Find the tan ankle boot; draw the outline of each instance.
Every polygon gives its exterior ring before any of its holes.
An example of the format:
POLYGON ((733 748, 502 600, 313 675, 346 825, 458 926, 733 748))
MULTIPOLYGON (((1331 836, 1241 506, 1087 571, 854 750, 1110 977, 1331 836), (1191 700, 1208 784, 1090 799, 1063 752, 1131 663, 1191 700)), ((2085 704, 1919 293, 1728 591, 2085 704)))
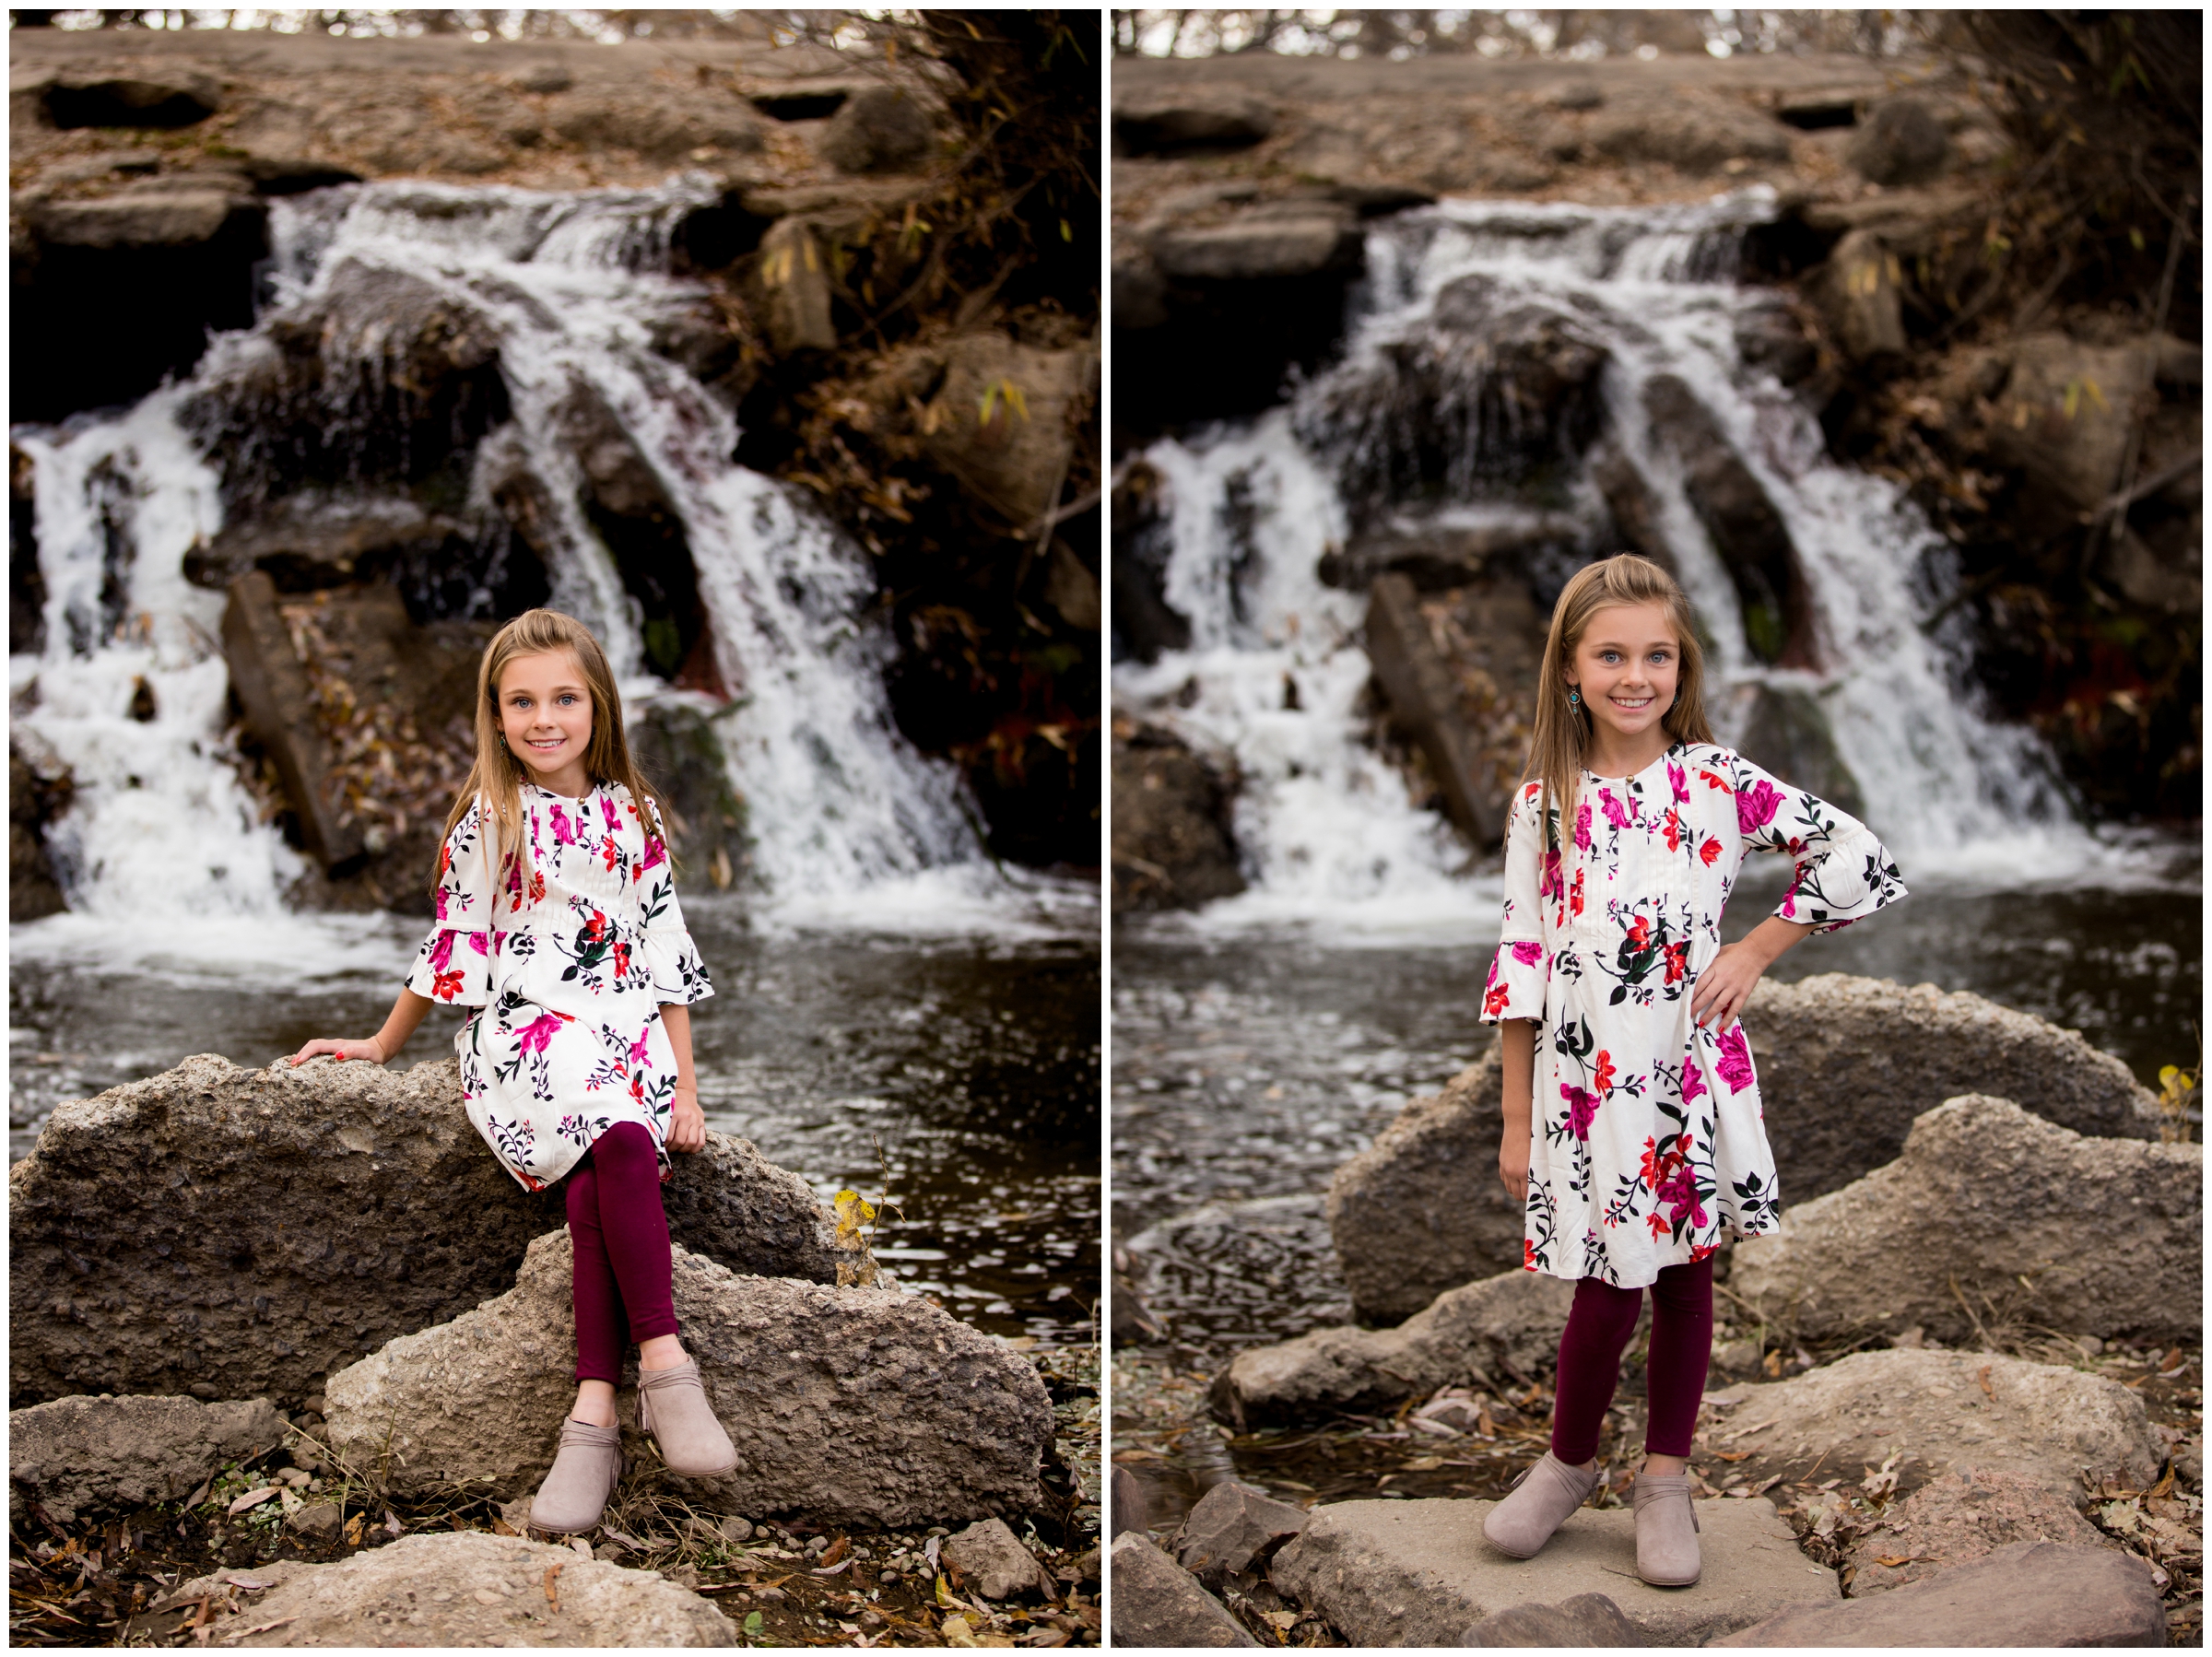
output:
POLYGON ((529 1523, 532 1528, 558 1534, 587 1532, 598 1524, 623 1471, 619 1428, 590 1425, 572 1418, 564 1419, 556 1460, 531 1502, 529 1523))
POLYGON ((1548 1451, 1518 1476, 1510 1494, 1490 1510, 1484 1522, 1484 1534, 1492 1545, 1512 1557, 1532 1558, 1567 1518, 1579 1509, 1595 1487, 1600 1475, 1594 1467, 1585 1471, 1561 1462, 1548 1451))
POLYGON ((668 1369, 640 1369, 639 1389, 641 1430, 653 1437, 669 1471, 688 1477, 715 1476, 734 1470, 738 1460, 735 1448, 707 1400, 696 1361, 689 1358, 668 1369))
POLYGON ((1700 1527, 1694 1509, 1689 1475, 1639 1475, 1635 1480, 1632 1498, 1636 1525, 1638 1574, 1647 1584, 1677 1587, 1694 1585, 1700 1576, 1701 1563, 1698 1536, 1700 1527))

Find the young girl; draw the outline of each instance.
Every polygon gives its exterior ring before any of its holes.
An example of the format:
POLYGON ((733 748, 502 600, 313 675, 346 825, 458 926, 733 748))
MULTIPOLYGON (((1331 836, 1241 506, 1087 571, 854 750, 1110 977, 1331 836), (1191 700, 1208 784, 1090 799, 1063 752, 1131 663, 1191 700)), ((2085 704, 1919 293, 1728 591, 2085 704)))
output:
POLYGON ((672 1302, 672 1252, 658 1184, 669 1176, 667 1152, 702 1149, 705 1131, 693 1073, 688 1005, 713 993, 678 910, 657 802, 632 766, 614 679, 596 640, 572 617, 536 608, 504 626, 488 647, 478 676, 476 763, 451 816, 435 880, 437 923, 382 1030, 367 1040, 312 1040, 293 1056, 390 1061, 437 1002, 475 1008, 455 1039, 466 1113, 508 1171, 530 1192, 566 1177, 566 1216, 572 1242, 578 1396, 560 1433, 558 1456, 531 1506, 531 1525, 559 1534, 596 1525, 622 1469, 615 1395, 627 1340, 639 1343, 641 1418, 672 1472, 700 1477, 731 1471, 737 1457, 680 1342, 672 1302))
POLYGON ((1525 1208, 1524 1265, 1579 1282, 1560 1347, 1551 1447, 1485 1520, 1486 1537, 1512 1557, 1531 1557, 1595 1487, 1598 1437, 1646 1286, 1653 1288, 1645 1461, 1634 1485, 1638 1574, 1654 1586, 1694 1584, 1701 1568, 1687 1465, 1712 1343, 1712 1257, 1722 1240, 1774 1230, 1777 1190, 1751 1059, 1736 1017, 1767 966, 1806 934, 1845 925, 1906 895, 1889 855, 1863 825, 1713 744, 1702 703, 1701 656, 1682 590, 1654 563, 1624 554, 1580 570, 1558 600, 1544 656, 1533 753, 1508 827, 1502 938, 1480 1017, 1503 1025, 1502 1181, 1525 1208), (1796 872, 1779 908, 1739 943, 1721 946, 1720 914, 1749 851, 1787 852, 1796 872))

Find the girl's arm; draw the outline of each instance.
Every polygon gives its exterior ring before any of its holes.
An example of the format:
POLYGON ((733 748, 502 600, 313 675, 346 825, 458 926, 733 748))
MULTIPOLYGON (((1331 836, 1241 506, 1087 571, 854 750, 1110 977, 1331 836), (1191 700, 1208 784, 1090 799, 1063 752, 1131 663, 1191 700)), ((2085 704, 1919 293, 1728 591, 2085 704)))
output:
POLYGON ((1515 1017, 1500 1025, 1503 1120, 1499 1169, 1506 1189, 1516 1200, 1525 1205, 1533 1132, 1533 1084, 1536 1023, 1515 1017))
POLYGON ((1723 1032, 1732 1028, 1758 981, 1777 958, 1813 933, 1816 927, 1770 915, 1744 939, 1723 947, 1696 981, 1692 1002, 1695 1021, 1723 1032))
MULTIPOLYGON (((318 1039, 307 1042, 289 1061, 296 1067, 313 1056, 328 1053, 341 1060, 364 1059, 382 1064, 393 1058, 408 1040, 434 1003, 404 987, 380 1032, 366 1040, 318 1039)), ((684 1051, 688 1058, 688 1040, 684 1051)))
POLYGON ((704 1114, 698 1101, 688 1004, 662 1004, 659 1011, 677 1061, 677 1072, 667 1145, 672 1151, 695 1152, 704 1148, 704 1114))

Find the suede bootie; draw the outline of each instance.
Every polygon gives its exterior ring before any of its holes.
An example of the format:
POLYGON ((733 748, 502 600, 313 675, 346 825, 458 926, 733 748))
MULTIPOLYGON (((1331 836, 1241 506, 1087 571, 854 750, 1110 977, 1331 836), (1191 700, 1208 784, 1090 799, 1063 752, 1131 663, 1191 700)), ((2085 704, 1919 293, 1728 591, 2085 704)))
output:
POLYGON ((1638 1575, 1651 1586, 1683 1587, 1697 1583, 1702 1568, 1697 1533, 1701 1529, 1695 1511, 1689 1475, 1638 1475, 1634 1482, 1632 1498, 1636 1526, 1638 1575))
POLYGON ((1600 1476, 1596 1468, 1582 1470, 1561 1462, 1548 1451, 1516 1477, 1511 1491, 1486 1517, 1483 1527, 1486 1539, 1501 1552, 1522 1560, 1535 1556, 1566 1519, 1581 1507, 1596 1487, 1600 1476))
POLYGON ((563 1421, 556 1460, 531 1502, 528 1521, 531 1528, 559 1534, 582 1533, 597 1526, 623 1471, 619 1428, 592 1426, 571 1417, 563 1421))
POLYGON ((653 1439, 668 1469, 680 1475, 694 1477, 714 1476, 733 1471, 738 1460, 734 1445, 709 1404, 696 1361, 688 1358, 672 1369, 639 1370, 641 1428, 653 1439))

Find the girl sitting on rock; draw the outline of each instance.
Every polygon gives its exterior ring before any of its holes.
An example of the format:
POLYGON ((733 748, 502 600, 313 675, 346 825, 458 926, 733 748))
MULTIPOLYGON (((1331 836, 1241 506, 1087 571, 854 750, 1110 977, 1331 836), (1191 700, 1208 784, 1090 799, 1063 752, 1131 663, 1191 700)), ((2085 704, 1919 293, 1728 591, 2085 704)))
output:
POLYGON ((1905 896, 1891 857, 1862 824, 1713 743, 1703 707, 1701 654, 1682 589, 1653 562, 1622 554, 1582 570, 1556 605, 1541 669, 1533 752, 1508 825, 1501 943, 1486 988, 1481 1019, 1502 1023, 1503 1128, 1499 1171, 1524 1209, 1524 1266, 1578 1282, 1560 1346, 1550 1448, 1485 1519, 1486 1538, 1514 1558, 1531 1557, 1596 1487, 1599 1435, 1646 1287, 1653 1287, 1645 1462, 1633 1486, 1639 1576, 1655 1586, 1689 1586, 1701 1568, 1687 1462, 1712 1343, 1712 1257, 1723 1240, 1776 1228, 1776 1178, 1750 1054, 1737 1016, 1767 966, 1806 934, 1839 928, 1905 896), (1796 870, 1779 908, 1738 943, 1721 945, 1721 913, 1747 852, 1786 852, 1796 870))
POLYGON ((658 1186, 670 1173, 667 1152, 702 1149, 705 1131, 693 1070, 688 1005, 713 993, 677 903, 658 803, 637 772, 627 744, 618 692, 602 648, 584 626, 553 610, 533 609, 500 629, 482 658, 476 705, 477 759, 451 815, 434 881, 438 919, 382 1029, 366 1040, 312 1040, 291 1058, 393 1059, 435 1003, 474 1008, 455 1039, 466 1113, 503 1166, 529 1192, 566 1177, 566 1216, 572 1245, 578 1397, 560 1431, 558 1454, 530 1509, 533 1527, 561 1534, 595 1526, 623 1469, 615 1396, 627 1342, 639 1343, 641 1421, 674 1473, 701 1477, 730 1472, 737 1457, 680 1342, 672 1299, 672 1248, 658 1186))

